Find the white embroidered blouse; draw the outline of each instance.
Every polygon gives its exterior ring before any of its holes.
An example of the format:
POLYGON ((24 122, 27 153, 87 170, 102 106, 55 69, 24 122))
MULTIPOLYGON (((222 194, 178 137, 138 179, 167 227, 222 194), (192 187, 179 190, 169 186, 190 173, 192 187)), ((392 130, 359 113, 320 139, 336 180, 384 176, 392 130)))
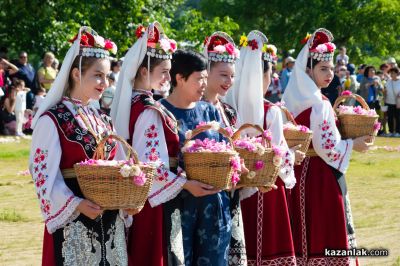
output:
MULTIPOLYGON (((168 201, 178 195, 186 181, 186 177, 179 174, 177 175, 170 171, 169 158, 166 140, 163 126, 163 122, 159 112, 151 108, 146 108, 139 116, 135 125, 135 130, 132 136, 132 147, 137 151, 140 162, 154 163, 157 167, 157 173, 149 194, 148 199, 151 206, 154 207, 168 201)), ((133 98, 141 92, 135 91, 132 96, 133 98)))

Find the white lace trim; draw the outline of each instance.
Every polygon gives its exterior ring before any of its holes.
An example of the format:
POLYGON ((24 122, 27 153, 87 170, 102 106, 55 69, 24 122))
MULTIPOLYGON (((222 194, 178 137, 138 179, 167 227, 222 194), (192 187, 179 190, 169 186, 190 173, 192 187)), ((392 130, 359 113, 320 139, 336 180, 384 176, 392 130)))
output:
POLYGON ((56 230, 64 227, 69 223, 76 219, 80 214, 80 212, 76 210, 77 207, 83 199, 78 197, 74 197, 61 213, 46 223, 46 227, 49 233, 51 234, 55 232, 56 230))
POLYGON ((180 193, 183 188, 183 186, 186 182, 187 180, 185 177, 181 176, 177 176, 177 177, 169 182, 169 183, 173 182, 169 187, 165 188, 166 187, 160 189, 161 191, 157 195, 150 198, 153 195, 158 192, 156 192, 151 195, 149 195, 149 199, 148 199, 151 206, 151 207, 155 207, 170 200, 174 198, 180 193))
POLYGON ((248 188, 243 188, 239 190, 239 197, 240 201, 241 201, 252 196, 253 195, 258 192, 258 188, 252 187, 246 187, 248 188))
POLYGON ((260 263, 257 263, 257 260, 248 260, 248 266, 283 266, 281 265, 290 266, 295 266, 296 264, 296 258, 293 256, 289 256, 287 257, 281 257, 273 259, 263 260, 260 261, 260 263))

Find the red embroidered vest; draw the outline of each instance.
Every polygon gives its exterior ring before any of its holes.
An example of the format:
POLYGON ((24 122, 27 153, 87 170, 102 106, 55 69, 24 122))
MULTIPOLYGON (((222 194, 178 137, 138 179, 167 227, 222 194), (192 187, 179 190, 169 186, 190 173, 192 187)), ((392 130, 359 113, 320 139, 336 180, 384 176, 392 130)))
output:
MULTIPOLYGON (((60 164, 60 169, 73 168, 74 164, 87 159, 91 159, 97 146, 94 136, 89 131, 82 129, 72 113, 71 112, 66 105, 60 102, 43 114, 49 116, 55 124, 59 135, 61 148, 62 152, 60 164)), ((109 160, 113 158, 116 152, 115 141, 109 140, 106 144, 106 153, 105 158, 109 159, 109 160)), ((101 118, 107 127, 108 131, 112 132, 112 126, 110 118, 102 113, 101 118)))
MULTIPOLYGON (((151 108, 157 111, 160 115, 162 119, 163 123, 163 128, 167 145, 168 153, 169 157, 177 157, 179 150, 179 139, 177 127, 177 122, 174 116, 162 105, 154 100, 151 96, 144 94, 139 94, 132 99, 130 115, 129 130, 130 137, 131 135, 132 137, 134 132, 136 123, 141 113, 147 108, 151 108)), ((132 141, 128 139, 128 143, 132 144, 132 141)))

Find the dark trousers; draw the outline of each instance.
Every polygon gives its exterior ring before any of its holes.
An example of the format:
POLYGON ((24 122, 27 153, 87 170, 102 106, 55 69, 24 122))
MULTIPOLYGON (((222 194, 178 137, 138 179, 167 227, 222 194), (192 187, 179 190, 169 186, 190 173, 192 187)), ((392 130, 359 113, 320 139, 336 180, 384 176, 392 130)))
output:
POLYGON ((392 133, 400 133, 400 109, 396 108, 396 105, 394 104, 385 104, 388 106, 388 110, 387 112, 388 118, 389 132, 392 133))

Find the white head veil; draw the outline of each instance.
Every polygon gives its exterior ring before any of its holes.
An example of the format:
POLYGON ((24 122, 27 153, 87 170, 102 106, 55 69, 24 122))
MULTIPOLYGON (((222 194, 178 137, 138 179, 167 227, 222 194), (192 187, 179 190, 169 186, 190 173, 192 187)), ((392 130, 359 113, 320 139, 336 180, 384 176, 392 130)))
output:
POLYGON ((232 89, 228 91, 228 94, 226 95, 224 100, 236 110, 238 114, 237 125, 238 127, 245 123, 257 124, 258 125, 263 126, 264 109, 263 108, 263 71, 262 48, 264 44, 268 42, 267 37, 259 31, 253 30, 248 34, 247 39, 250 40, 256 40, 258 48, 254 50, 249 47, 242 47, 240 51, 241 57, 237 61, 235 66, 236 70, 236 75, 235 82, 232 89))
POLYGON ((286 108, 296 117, 303 111, 309 108, 316 103, 322 101, 322 95, 320 90, 310 76, 306 73, 307 63, 309 56, 309 50, 312 46, 315 36, 317 32, 322 32, 326 34, 330 42, 334 39, 331 33, 325 29, 320 29, 316 30, 312 36, 307 42, 297 57, 295 65, 282 99, 285 103, 286 108))
POLYGON ((79 54, 80 49, 81 33, 87 31, 87 32, 94 31, 89 27, 84 26, 80 28, 77 37, 73 44, 68 51, 63 61, 62 66, 57 76, 45 98, 43 102, 40 106, 33 119, 32 122, 31 128, 34 129, 40 116, 61 100, 66 91, 67 87, 66 88, 68 82, 70 70, 74 60, 79 54))
POLYGON ((154 31, 154 27, 157 27, 160 36, 164 34, 162 27, 158 22, 151 23, 141 38, 140 37, 128 51, 124 59, 118 81, 114 98, 111 109, 111 114, 117 133, 126 139, 130 139, 129 132, 129 126, 131 103, 132 92, 134 85, 134 78, 135 78, 139 67, 142 63, 147 52, 147 45, 149 37, 154 31))

